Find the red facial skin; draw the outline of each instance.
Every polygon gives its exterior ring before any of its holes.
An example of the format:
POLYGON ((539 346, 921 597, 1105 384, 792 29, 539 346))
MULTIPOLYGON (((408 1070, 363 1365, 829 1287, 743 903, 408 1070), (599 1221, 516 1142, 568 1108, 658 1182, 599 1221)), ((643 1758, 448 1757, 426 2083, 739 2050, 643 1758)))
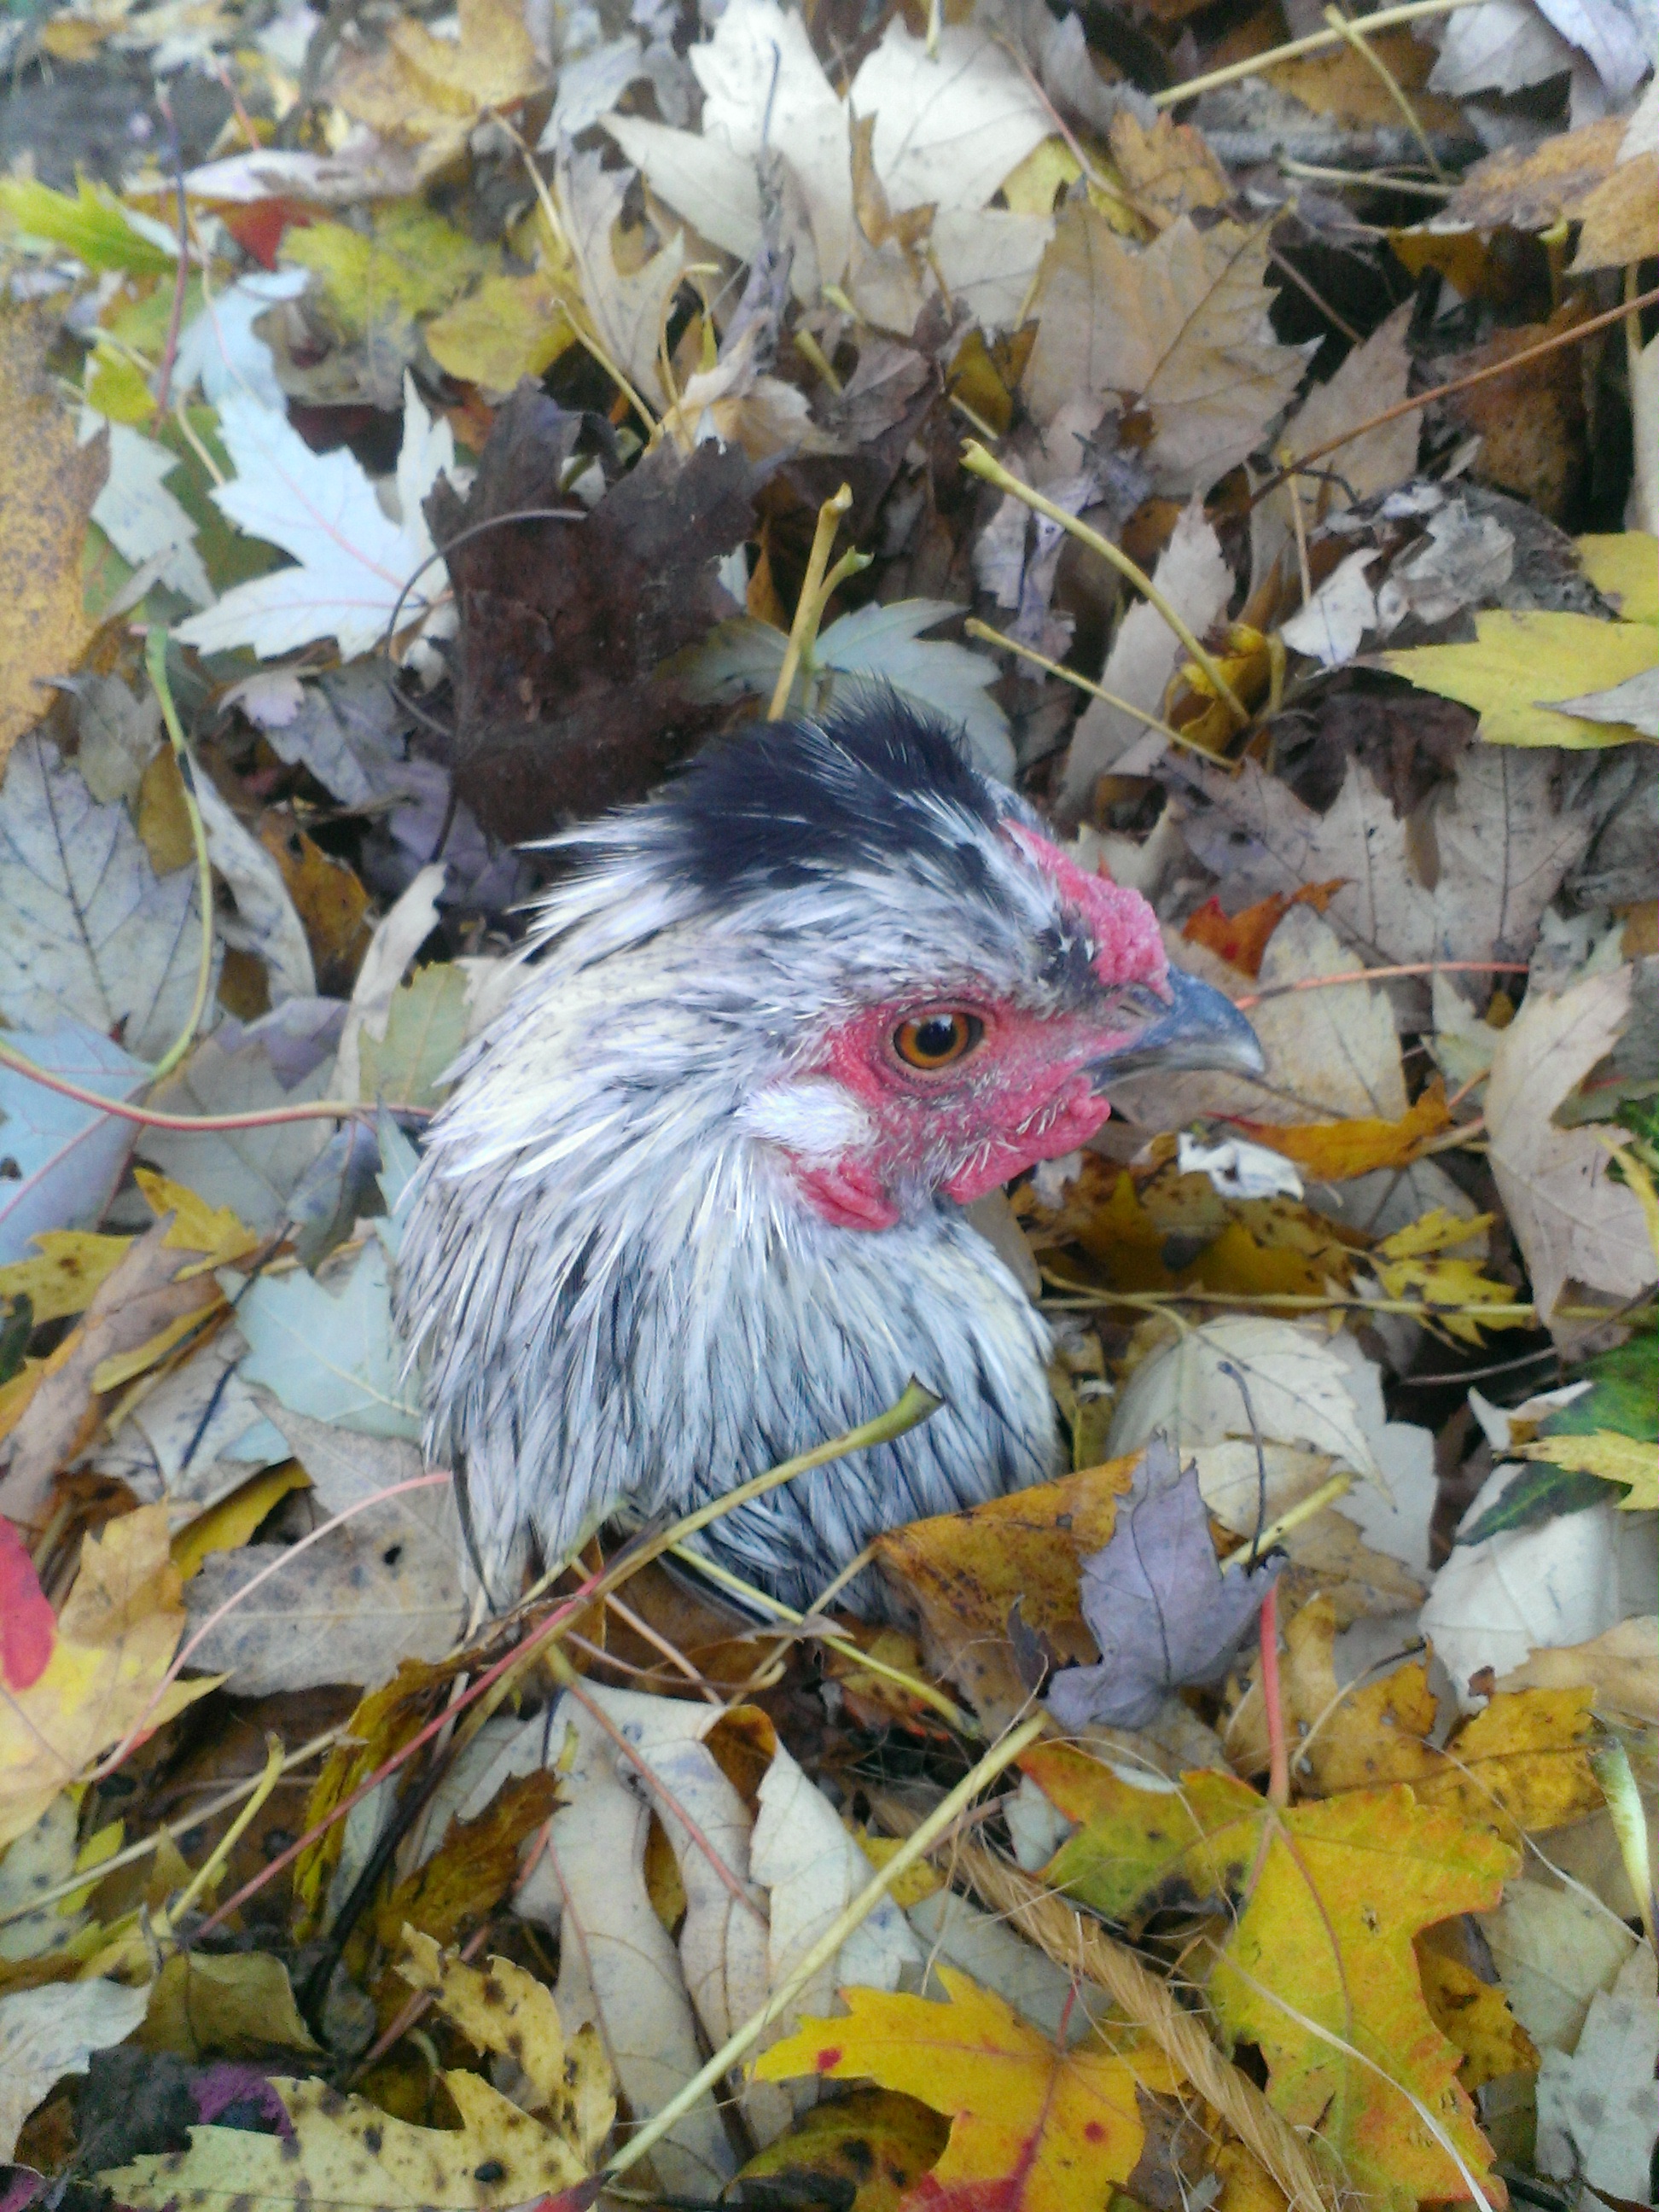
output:
MULTIPOLYGON (((795 1185, 819 1217, 836 1226, 869 1231, 895 1226, 902 1216, 895 1192, 918 1187, 939 1189, 959 1204, 969 1204, 1036 1163, 1080 1148, 1109 1116, 1109 1103, 1094 1088, 1088 1065, 1130 1041, 1130 1032, 1111 1027, 1106 1011, 1045 1016, 966 992, 943 1000, 907 1000, 864 1008, 829 1036, 811 1073, 834 1079, 860 1103, 873 1132, 872 1140, 831 1163, 795 1163, 795 1185), (940 1010, 967 1012, 983 1025, 981 1041, 958 1060, 936 1070, 915 1069, 899 1056, 892 1039, 902 1024, 940 1010)), ((1095 946, 1093 966, 1103 986, 1164 985, 1167 965, 1156 918, 1139 894, 1085 873, 1046 840, 1022 827, 1008 832, 1057 884, 1070 921, 1095 946)))

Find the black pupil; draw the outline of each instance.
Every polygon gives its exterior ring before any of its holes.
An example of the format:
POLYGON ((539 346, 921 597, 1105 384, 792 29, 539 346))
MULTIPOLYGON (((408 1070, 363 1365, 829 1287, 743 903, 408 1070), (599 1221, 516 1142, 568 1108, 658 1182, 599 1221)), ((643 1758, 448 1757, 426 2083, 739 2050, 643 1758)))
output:
POLYGON ((956 1016, 940 1015, 929 1018, 918 1024, 915 1034, 915 1048, 920 1056, 928 1060, 941 1060, 947 1057, 956 1049, 959 1041, 960 1025, 956 1016))

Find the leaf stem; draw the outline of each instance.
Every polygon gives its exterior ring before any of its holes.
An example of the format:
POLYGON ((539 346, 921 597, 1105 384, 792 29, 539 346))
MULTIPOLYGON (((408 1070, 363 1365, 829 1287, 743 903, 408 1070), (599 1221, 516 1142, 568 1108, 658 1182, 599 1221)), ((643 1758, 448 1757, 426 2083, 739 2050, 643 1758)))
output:
POLYGON ((1174 744, 1198 752, 1214 765, 1226 766, 1216 756, 1164 720, 1024 643, 1000 632, 975 617, 970 617, 963 623, 965 635, 1007 650, 1083 690, 1161 734, 1174 744))
POLYGON ((834 577, 826 583, 826 569, 839 523, 854 502, 850 484, 843 483, 836 493, 821 506, 805 574, 799 592, 786 649, 769 708, 769 720, 779 720, 787 714, 796 677, 816 638, 821 617, 830 592, 842 579, 847 563, 839 563, 834 577))
MULTIPOLYGON (((1328 28, 1292 40, 1244 60, 1221 67, 1152 94, 1153 105, 1162 109, 1182 104, 1204 92, 1263 72, 1277 64, 1346 42, 1346 33, 1328 28)), ((1363 19, 1367 33, 1479 4, 1479 0, 1408 0, 1408 3, 1379 10, 1363 19)))
POLYGON ((179 771, 197 860, 198 898, 201 909, 201 941, 196 986, 190 1013, 184 1029, 151 1072, 150 1081, 159 1081, 179 1064, 188 1052, 206 1006, 212 981, 213 908, 211 868, 204 823, 196 794, 193 765, 165 666, 168 633, 163 626, 152 625, 147 632, 145 665, 161 709, 179 771))
POLYGON ((1290 1777, 1279 1656, 1278 1593, 1276 1583, 1269 1586, 1260 1613, 1260 1644, 1262 1685, 1270 1752, 1270 1770, 1267 1796, 1269 1803, 1283 1810, 1290 1802, 1290 1777))
POLYGON ((1058 525, 1103 558, 1147 599, 1211 683, 1241 729, 1249 724, 1252 717, 1234 692, 1224 672, 1164 593, 1135 562, 1109 539, 1036 490, 998 462, 978 441, 965 441, 961 459, 963 468, 1012 496, 1058 525))

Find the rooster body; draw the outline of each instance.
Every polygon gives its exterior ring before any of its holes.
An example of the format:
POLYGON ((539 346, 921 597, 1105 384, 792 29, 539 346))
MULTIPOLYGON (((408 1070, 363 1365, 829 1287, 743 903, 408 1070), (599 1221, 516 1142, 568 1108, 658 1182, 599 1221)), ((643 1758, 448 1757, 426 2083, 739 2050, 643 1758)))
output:
POLYGON ((1098 1077, 1114 1066, 1250 1060, 1255 1040, 1225 1000, 1167 969, 1156 920, 1138 895, 1082 873, 1048 842, 1026 806, 965 764, 949 734, 889 703, 829 726, 769 725, 703 755, 659 797, 559 840, 577 868, 541 908, 525 982, 462 1061, 411 1194, 400 1270, 400 1316, 427 1373, 429 1454, 464 1480, 476 1560, 494 1596, 506 1595, 529 1540, 554 1561, 615 1510, 683 1512, 884 1410, 914 1375, 945 1401, 939 1413, 897 1439, 815 1470, 712 1522, 702 1545, 741 1577, 802 1607, 880 1530, 1045 1479, 1061 1463, 1044 1322, 960 1208, 1034 1162, 1075 1150, 1107 1116, 1098 1077))

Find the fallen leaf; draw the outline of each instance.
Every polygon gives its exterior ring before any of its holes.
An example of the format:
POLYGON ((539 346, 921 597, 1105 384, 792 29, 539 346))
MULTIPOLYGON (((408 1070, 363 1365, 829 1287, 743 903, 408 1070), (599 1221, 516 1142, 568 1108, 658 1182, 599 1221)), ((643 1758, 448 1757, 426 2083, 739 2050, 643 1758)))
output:
POLYGON ((67 1985, 49 1985, 0 1995, 0 2158, 11 2159, 24 2119, 64 2076, 87 2072, 91 2053, 122 2042, 143 2017, 149 1992, 143 1987, 129 1989, 106 1978, 99 1978, 67 1985))
MULTIPOLYGON (((751 470, 741 451, 702 446, 685 458, 670 443, 657 446, 580 520, 521 523, 482 532, 450 556, 460 626, 454 658, 456 788, 488 830, 515 842, 647 790, 716 718, 672 680, 654 680, 659 665, 734 610, 716 577, 716 564, 750 529, 751 470)), ((525 383, 497 416, 465 503, 441 487, 432 500, 431 526, 444 543, 479 524, 529 506, 568 507, 562 480, 580 425, 525 383)))
POLYGON ((159 1223, 133 1243, 100 1285, 87 1308, 82 1322, 51 1355, 35 1392, 13 1432, 9 1465, 0 1480, 0 1503, 12 1519, 28 1524, 41 1516, 53 1478, 84 1440, 98 1392, 116 1386, 108 1368, 128 1355, 143 1354, 144 1365, 223 1300, 211 1276, 185 1276, 184 1255, 166 1244, 166 1227, 159 1223))
POLYGON ((131 1237, 76 1231, 47 1231, 30 1239, 36 1249, 33 1255, 0 1268, 0 1298, 28 1297, 33 1326, 82 1313, 132 1243, 131 1237))
POLYGON ((473 291, 424 325, 423 337, 432 356, 450 377, 477 385, 488 399, 505 399, 526 376, 536 381, 576 340, 576 330, 562 290, 543 272, 522 276, 487 275, 473 291))
POLYGON ((1274 343, 1267 317, 1273 296, 1263 282, 1268 251, 1267 225, 1248 230, 1227 222, 1200 233, 1185 215, 1143 250, 1127 246, 1085 200, 1063 210, 1042 266, 1033 305, 1040 327, 1024 382, 1027 400, 1038 422, 1048 424, 1065 404, 1085 393, 1145 409, 1154 432, 1146 459, 1158 490, 1178 495, 1204 492, 1255 448, 1266 425, 1289 400, 1305 368, 1305 352, 1274 343))
MULTIPOLYGON (((53 1232, 75 1233, 101 1217, 119 1179, 132 1143, 135 1126, 46 1089, 17 1069, 0 1063, 0 1153, 11 1164, 0 1182, 0 1258, 9 1264, 0 1279, 9 1296, 45 1288, 11 1276, 12 1264, 33 1269, 38 1263, 25 1257, 31 1245, 53 1232)), ((7 1038, 13 1048, 36 1066, 115 1101, 128 1101, 145 1079, 143 1065, 88 1024, 68 1021, 45 1036, 14 1029, 7 1038)), ((81 1310, 59 1304, 59 1313, 81 1310)), ((37 1305, 36 1322, 47 1316, 37 1305)))
POLYGON ((1612 1990, 1628 1960, 1638 1952, 1638 1939, 1591 1894, 1578 1887, 1563 1889, 1538 1876, 1523 1875, 1507 1884, 1502 1901, 1479 1922, 1516 2015, 1534 2044, 1543 2050, 1571 2053, 1578 2041, 1591 2002, 1598 1991, 1612 1990))
POLYGON ((1585 2186, 1608 2198, 1639 2202, 1644 2191, 1650 2191, 1652 2161, 1659 2131, 1650 2088, 1659 2057, 1659 2014, 1652 1949, 1644 1946, 1632 1954, 1612 1990, 1594 1993, 1572 2055, 1553 2050, 1544 2054, 1538 2081, 1539 2166, 1541 2172, 1564 2179, 1582 2178, 1585 2186))
POLYGON ((192 2062, 207 2057, 256 2057, 280 2050, 321 2056, 321 2051, 300 2014, 286 1965, 268 1953, 251 1952, 220 1955, 175 1952, 164 1962, 149 1993, 149 2007, 136 2040, 144 2049, 168 2051, 192 2062))
POLYGON ((365 1029, 361 1045, 361 1096, 393 1106, 430 1107, 439 1103, 441 1079, 458 1059, 465 1039, 468 989, 467 976, 456 963, 432 963, 419 969, 393 993, 381 1037, 365 1029))
POLYGON ((439 2076, 460 2118, 459 2128, 427 2129, 393 2118, 362 2097, 343 2096, 322 2080, 270 2079, 291 2124, 288 2135, 264 2135, 234 2127, 191 2126, 188 2150, 141 2156, 97 2178, 134 2212, 207 2212, 230 2198, 248 2194, 281 2205, 304 2194, 319 2202, 373 2203, 385 2212, 478 2212, 540 2200, 585 2178, 562 2137, 526 2114, 476 2074, 457 2069, 439 2076))
POLYGON ((541 2115, 568 2144, 580 2171, 590 2169, 614 2122, 617 2110, 609 2064, 596 2031, 586 2026, 567 2040, 550 1990, 512 1960, 492 1956, 482 1969, 467 1965, 417 1929, 404 1927, 397 1971, 411 1986, 434 1993, 439 2008, 477 2048, 511 2060, 524 2081, 523 2109, 541 2115))
POLYGON ((316 996, 316 980, 307 938, 276 860, 242 823, 210 778, 200 778, 197 794, 212 864, 229 888, 235 902, 235 915, 216 917, 216 934, 233 949, 256 956, 265 967, 270 1004, 316 996))
POLYGON ((47 1663, 27 1688, 14 1687, 0 1705, 0 1843, 9 1842, 32 1826, 60 1790, 76 1783, 84 1768, 139 1724, 149 1734, 216 1685, 212 1678, 175 1683, 156 1696, 185 1626, 178 1576, 168 1558, 165 1508, 138 1507, 83 1540, 79 1572, 58 1621, 57 1635, 47 1663))
POLYGON ((212 607, 178 626, 175 637, 207 653, 244 645, 265 659, 331 635, 348 659, 376 646, 407 585, 422 569, 401 605, 400 635, 441 625, 442 566, 429 560, 434 550, 420 507, 441 473, 453 465, 453 436, 446 422, 433 423, 410 380, 406 380, 404 442, 398 471, 401 522, 389 520, 362 467, 346 448, 315 454, 286 419, 241 394, 228 395, 220 406, 220 428, 236 476, 213 494, 216 505, 239 527, 292 555, 295 565, 235 586, 212 607))
POLYGON ((1384 1168, 1403 1168, 1421 1154, 1426 1146, 1452 1127, 1442 1081, 1432 1081, 1405 1114, 1392 1121, 1370 1117, 1312 1124, 1241 1123, 1255 1139, 1293 1160, 1310 1179, 1328 1182, 1347 1180, 1384 1168))
MULTIPOLYGON (((226 1019, 147 1100, 161 1113, 191 1116, 229 1115, 301 1103, 332 1096, 332 1060, 341 1016, 336 1001, 293 1000, 248 1024, 226 1019)), ((289 1205, 302 1177, 328 1143, 326 1122, 310 1119, 240 1129, 205 1131, 145 1127, 137 1139, 140 1156, 197 1194, 209 1206, 226 1208, 252 1232, 266 1236, 285 1219, 289 1205)))
POLYGON ((615 234, 633 173, 605 168, 599 154, 567 151, 561 158, 556 182, 580 284, 580 298, 608 357, 658 410, 667 405, 670 397, 659 358, 665 351, 666 321, 689 261, 683 233, 678 233, 626 273, 617 259, 615 234))
POLYGON ((1499 1036, 1486 1097, 1492 1172, 1529 1272, 1540 1319, 1549 1322, 1569 1279, 1618 1299, 1632 1297, 1659 1277, 1659 1264, 1636 1191, 1613 1178, 1610 1156, 1589 1128, 1559 1129, 1551 1117, 1566 1096, 1613 1045, 1629 1007, 1632 971, 1628 964, 1575 983, 1559 995, 1530 991, 1516 1020, 1499 1036))
MULTIPOLYGON (((197 608, 208 605, 215 595, 196 544, 196 528, 186 509, 166 487, 165 479, 180 467, 179 456, 125 424, 117 422, 107 426, 108 472, 89 517, 136 570, 153 562, 156 580, 168 584, 197 608)), ((93 429, 89 419, 82 416, 82 443, 93 429)), ((101 800, 114 794, 94 792, 101 800)))
MULTIPOLYGON (((1588 846, 1590 825, 1581 812, 1558 806, 1553 760, 1507 748, 1480 745, 1462 753, 1449 781, 1439 784, 1417 823, 1402 817, 1365 765, 1345 762, 1336 796, 1322 812, 1302 803, 1286 784, 1247 760, 1236 779, 1185 754, 1173 765, 1199 785, 1222 816, 1256 841, 1266 857, 1251 884, 1260 893, 1342 878, 1325 913, 1346 944, 1361 951, 1367 963, 1406 963, 1441 959, 1448 945, 1462 958, 1515 958, 1529 952, 1543 912, 1588 846), (1425 825, 1431 823, 1438 873, 1431 882, 1419 867, 1425 825)), ((1259 1030, 1269 1007, 1252 1015, 1259 1030)))
MULTIPOLYGON (((447 1485, 373 1504, 314 1544, 290 1572, 277 1571, 207 1633, 197 1651, 200 1664, 229 1678, 240 1695, 262 1696, 326 1682, 371 1682, 383 1679, 404 1659, 434 1659, 450 1650, 465 1623, 461 1537, 452 1492, 447 1485)), ((270 1405, 270 1417, 308 1475, 324 1515, 337 1514, 427 1470, 416 1446, 381 1434, 363 1434, 270 1405)), ((198 1626, 262 1570, 281 1561, 283 1546, 254 1544, 211 1556, 191 1581, 185 1596, 189 1614, 198 1626)), ((252 1356, 242 1364, 245 1380, 257 1379, 260 1364, 252 1356)), ((246 1328, 246 1304, 238 1316, 246 1328)))
MULTIPOLYGON (((11 458, 0 501, 0 769, 15 741, 40 719, 52 702, 43 680, 74 672, 95 631, 83 607, 81 562, 89 513, 105 483, 109 461, 108 441, 103 435, 80 446, 72 416, 64 408, 44 364, 58 326, 51 308, 44 305, 9 311, 0 321, 0 406, 15 434, 11 458)), ((23 181, 14 179, 6 187, 15 196, 23 181)))
POLYGON ((0 790, 0 901, 8 916, 9 957, 0 984, 0 1015, 19 1030, 53 1030, 69 1019, 105 1036, 118 1034, 127 1052, 140 1059, 158 1057, 175 1041, 192 1008, 200 961, 202 921, 194 870, 157 878, 124 805, 97 805, 81 777, 43 738, 25 738, 12 753, 0 790))
POLYGON ((1462 2053, 1457 2078, 1471 2094, 1489 2082, 1516 2072, 1535 2072, 1540 2063, 1537 2049, 1514 2015, 1500 1986, 1482 1978, 1463 1961, 1434 1947, 1432 1929, 1415 1946, 1425 2002, 1437 2029, 1462 2053))
POLYGON ((994 2201, 1012 2212, 1082 2212, 1097 2202, 1101 2183, 1125 2182, 1139 2159, 1146 2138, 1136 2094, 1142 2085, 1162 2087, 1161 2069, 1095 2047, 1062 2052, 1021 2021, 1006 2003, 950 1967, 937 1970, 949 2002, 848 1987, 842 1993, 848 2016, 805 2023, 799 2032, 763 2054, 756 2069, 766 2080, 870 2078, 951 2114, 951 2136, 935 2167, 915 2186, 907 2202, 916 2207, 950 2207, 994 2201))
POLYGON ((1484 1310, 1517 1304, 1513 1287, 1483 1274, 1479 1259, 1446 1252, 1446 1247, 1466 1243, 1489 1228, 1492 1217, 1465 1218, 1437 1208, 1378 1243, 1366 1257, 1383 1295, 1391 1299, 1420 1301, 1425 1314, 1459 1341, 1477 1346, 1483 1342, 1481 1330, 1528 1326, 1526 1313, 1492 1314, 1484 1310))
POLYGON ((1338 2153, 1352 2183, 1403 2211, 1422 2196, 1461 2198, 1468 2185, 1444 2145, 1449 2142, 1479 2180, 1491 2176, 1492 2155, 1455 2075, 1460 2053, 1436 2028, 1424 2000, 1410 1938, 1424 1925, 1494 1905, 1518 1861, 1508 1844, 1452 1813, 1417 1804, 1408 1787, 1361 1790, 1278 1813, 1231 1775, 1188 1773, 1178 1789, 1137 1787, 1109 1766, 1063 1746, 1042 1745, 1025 1754, 1020 1764, 1079 1827, 1042 1873, 1109 1917, 1138 1923, 1164 1903, 1237 1911, 1224 1936, 1211 1938, 1208 1996, 1230 2033, 1256 2042, 1268 2066, 1268 2098, 1291 2125, 1319 2128, 1338 2153), (1443 2132, 1439 2141, 1421 2123, 1413 2099, 1431 2113, 1443 2132))
MULTIPOLYGON (((1091 699, 1073 729, 1056 806, 1060 820, 1071 825, 1091 812, 1098 779, 1109 770, 1122 773, 1164 754, 1168 741, 1135 718, 1099 699, 1091 699)), ((1153 580, 1160 592, 1194 633, 1203 636, 1222 613, 1232 590, 1232 578, 1213 526, 1196 499, 1183 510, 1154 570, 1153 580)), ((1120 623, 1099 678, 1103 689, 1152 715, 1161 714, 1164 699, 1183 651, 1162 614, 1148 601, 1136 600, 1120 623)))
POLYGON ((356 46, 343 47, 327 88, 328 97, 386 142, 415 149, 415 182, 422 185, 453 167, 464 155, 470 133, 487 110, 516 108, 544 86, 546 77, 520 11, 503 0, 459 0, 458 39, 437 38, 416 18, 394 18, 378 52, 356 46))
POLYGON ((1062 1669, 1050 1680, 1046 1703, 1063 1727, 1074 1732, 1095 1725, 1142 1729, 1152 1721, 1170 1692, 1188 1685, 1215 1682, 1254 1620, 1279 1570, 1274 1564, 1224 1576, 1218 1563, 1194 1464, 1183 1465, 1162 1434, 1147 1445, 1107 1546, 1082 1560, 1082 1611, 1102 1654, 1098 1664, 1062 1669))
POLYGON ((1545 1461, 1565 1470, 1591 1474, 1604 1481, 1626 1486, 1618 1503, 1622 1510, 1659 1510, 1659 1446, 1605 1430, 1587 1434, 1538 1440, 1516 1447, 1522 1458, 1545 1461))
POLYGON ((1268 943, 1291 904, 1305 903, 1322 914, 1343 884, 1340 878, 1327 883, 1304 886, 1294 893, 1274 892, 1229 917, 1214 895, 1192 914, 1182 926, 1182 941, 1199 944, 1252 979, 1258 977, 1268 943))
POLYGON ((1633 727, 1574 716, 1538 697, 1544 688, 1559 696, 1603 690, 1659 667, 1659 631, 1646 623, 1608 622, 1574 612, 1492 611, 1477 613, 1475 643, 1425 646, 1383 653, 1381 664, 1422 689, 1458 700, 1480 711, 1480 737, 1490 744, 1585 749, 1630 742, 1642 734, 1633 727))
MULTIPOLYGON (((790 711, 824 715, 838 706, 851 711, 890 690, 960 726, 977 767, 1006 782, 1013 774, 1014 757, 1006 714, 987 692, 999 679, 995 662, 957 643, 924 641, 919 634, 966 611, 948 601, 902 599, 884 605, 872 603, 840 617, 817 638, 791 695, 790 711)), ((744 614, 718 624, 700 646, 677 658, 671 669, 697 698, 725 701, 746 695, 771 697, 788 645, 786 633, 744 614)))
POLYGON ((404 1379, 404 1347, 393 1322, 386 1248, 373 1237, 356 1254, 331 1261, 321 1282, 301 1268, 285 1274, 264 1273, 238 1298, 237 1322, 250 1347, 240 1372, 245 1383, 264 1385, 291 1413, 367 1436, 413 1442, 421 1433, 422 1420, 404 1379))
POLYGON ((805 2112, 789 2130, 750 2158, 737 2176, 737 2185, 756 2183, 804 2200, 819 2202, 831 2188, 841 2195, 852 2189, 852 2212, 899 2212, 900 2201, 935 2166, 949 2136, 949 2122, 920 2100, 886 2090, 854 2088, 830 2104, 819 2104, 805 2112))
POLYGON ((1080 1592, 1081 1559, 1110 1540, 1119 1500, 1131 1487, 1134 1461, 1126 1457, 972 1508, 885 1532, 876 1540, 876 1557, 892 1609, 917 1619, 929 1670, 957 1682, 974 1703, 987 1728, 1000 1726, 1025 1706, 1030 1695, 1008 1641, 1008 1620, 1017 1601, 1027 1626, 1045 1634, 1059 1658, 1075 1665, 1092 1662, 1097 1650, 1082 1614, 1080 1592))
POLYGON ((1659 1703, 1659 1616, 1651 1614, 1628 1618, 1586 1643, 1535 1650, 1520 1665, 1496 1678, 1498 1693, 1532 1687, 1559 1688, 1585 1686, 1590 1690, 1597 1710, 1633 1720, 1645 1720, 1659 1703))

